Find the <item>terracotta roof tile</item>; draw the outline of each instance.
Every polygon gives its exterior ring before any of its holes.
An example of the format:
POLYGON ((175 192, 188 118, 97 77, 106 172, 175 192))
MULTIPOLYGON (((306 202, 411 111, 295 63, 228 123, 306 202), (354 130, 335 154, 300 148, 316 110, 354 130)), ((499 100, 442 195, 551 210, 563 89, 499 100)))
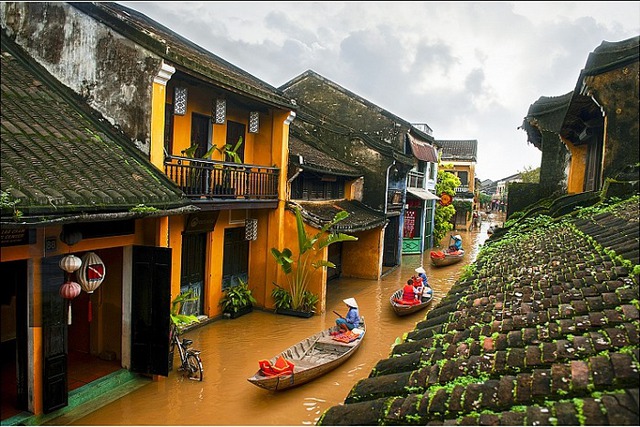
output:
POLYGON ((638 275, 632 273, 629 261, 638 257, 638 197, 595 215, 588 211, 544 226, 507 232, 501 239, 488 241, 478 255, 470 275, 457 282, 446 296, 406 336, 405 341, 394 346, 389 357, 379 361, 369 376, 355 384, 343 404, 329 408, 319 421, 318 425, 503 425, 560 424, 636 425, 638 421, 638 336, 638 275), (623 243, 617 237, 622 230, 626 238, 623 243), (619 252, 610 250, 618 244, 619 252))

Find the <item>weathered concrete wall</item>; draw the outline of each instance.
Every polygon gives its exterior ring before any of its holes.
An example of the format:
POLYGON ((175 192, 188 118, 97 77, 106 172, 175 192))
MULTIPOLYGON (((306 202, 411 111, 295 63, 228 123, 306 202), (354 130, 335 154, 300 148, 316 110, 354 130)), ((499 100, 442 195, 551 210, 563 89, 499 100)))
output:
POLYGON ((540 197, 546 197, 554 194, 559 195, 567 192, 568 172, 568 168, 570 161, 570 154, 566 147, 562 142, 558 134, 554 132, 542 130, 542 154, 540 174, 540 197))
POLYGON ((7 34, 21 46, 38 62, 60 81, 85 99, 89 105, 98 111, 112 124, 120 128, 145 153, 149 153, 150 135, 152 83, 161 65, 161 59, 119 35, 106 26, 85 15, 66 3, 24 2, 1 2, 0 7, 0 24, 7 34))
POLYGON ((404 146, 404 136, 408 130, 403 124, 397 123, 370 106, 362 103, 358 98, 340 91, 331 85, 314 78, 306 78, 287 88, 284 93, 321 113, 317 118, 323 122, 314 126, 300 121, 294 122, 294 125, 301 126, 317 140, 330 147, 336 157, 348 163, 363 168, 365 183, 363 203, 380 210, 384 210, 386 195, 386 172, 393 163, 390 148, 403 152, 404 146), (362 140, 357 133, 365 135, 378 146, 362 140))
POLYGON ((639 62, 635 63, 598 75, 588 79, 589 92, 602 107, 605 113, 606 121, 605 142, 603 164, 603 178, 610 178, 615 176, 627 166, 638 163, 640 156, 639 152, 640 148, 638 142, 640 137, 638 120, 639 114, 639 89, 640 85, 639 62))

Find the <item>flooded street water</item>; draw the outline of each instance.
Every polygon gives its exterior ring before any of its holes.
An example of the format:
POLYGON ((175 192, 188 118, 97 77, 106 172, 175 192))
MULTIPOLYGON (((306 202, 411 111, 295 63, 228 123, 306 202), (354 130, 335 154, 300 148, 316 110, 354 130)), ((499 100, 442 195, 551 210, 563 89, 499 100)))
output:
POLYGON ((459 277, 462 267, 475 260, 480 246, 487 238, 486 228, 498 222, 494 219, 483 222, 480 231, 460 232, 467 255, 460 263, 438 268, 430 266, 428 250, 422 255, 403 255, 402 266, 378 281, 355 279, 339 279, 329 283, 326 313, 307 319, 275 314, 258 310, 235 319, 222 319, 188 332, 186 336, 194 340, 194 347, 200 349, 205 372, 203 382, 184 380, 174 369, 167 378, 149 384, 75 422, 74 425, 314 425, 325 410, 332 406, 343 403, 348 393, 357 381, 367 377, 379 360, 388 358, 392 346, 396 338, 413 329, 414 325, 425 317, 431 307, 435 307, 459 277), (335 370, 304 385, 280 392, 271 392, 257 387, 246 380, 258 370, 258 360, 270 358, 298 341, 333 325, 336 317, 332 310, 342 313, 346 311, 342 300, 348 297, 355 297, 367 324, 367 334, 359 350, 349 359, 335 370), (404 284, 422 261, 436 299, 429 308, 404 317, 395 316, 389 302, 390 295, 404 284))

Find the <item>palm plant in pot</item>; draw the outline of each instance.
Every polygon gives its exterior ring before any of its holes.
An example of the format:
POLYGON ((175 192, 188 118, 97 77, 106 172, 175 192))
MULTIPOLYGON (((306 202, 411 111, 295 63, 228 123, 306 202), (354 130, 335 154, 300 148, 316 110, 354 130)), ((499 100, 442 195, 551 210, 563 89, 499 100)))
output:
POLYGON ((249 290, 248 284, 241 279, 239 279, 239 284, 228 288, 224 292, 224 294, 220 301, 223 309, 223 312, 231 318, 235 318, 247 313, 251 312, 256 301, 252 294, 251 288, 249 290))
POLYGON ((322 267, 335 268, 335 264, 323 259, 312 261, 317 258, 317 252, 332 244, 347 241, 354 241, 358 238, 331 229, 338 223, 348 217, 349 213, 345 211, 340 211, 316 233, 312 235, 307 234, 299 207, 295 207, 295 211, 298 243, 298 251, 295 258, 291 249, 285 248, 281 251, 276 248, 271 248, 271 253, 287 277, 287 286, 284 287, 274 283, 275 287, 270 294, 274 299, 277 312, 285 313, 291 311, 309 314, 301 317, 309 317, 314 313, 319 297, 308 290, 308 286, 312 272, 322 267))

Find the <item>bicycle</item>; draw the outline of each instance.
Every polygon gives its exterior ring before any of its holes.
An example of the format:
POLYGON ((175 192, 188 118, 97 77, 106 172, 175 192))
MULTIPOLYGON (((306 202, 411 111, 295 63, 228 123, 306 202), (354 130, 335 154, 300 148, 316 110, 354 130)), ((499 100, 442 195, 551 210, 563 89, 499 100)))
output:
POLYGON ((177 371, 182 371, 183 375, 187 375, 188 378, 192 380, 203 381, 203 366, 199 355, 201 351, 191 348, 193 341, 186 338, 180 340, 178 331, 174 328, 172 332, 172 350, 174 350, 177 346, 179 355, 181 360, 181 364, 177 371))

